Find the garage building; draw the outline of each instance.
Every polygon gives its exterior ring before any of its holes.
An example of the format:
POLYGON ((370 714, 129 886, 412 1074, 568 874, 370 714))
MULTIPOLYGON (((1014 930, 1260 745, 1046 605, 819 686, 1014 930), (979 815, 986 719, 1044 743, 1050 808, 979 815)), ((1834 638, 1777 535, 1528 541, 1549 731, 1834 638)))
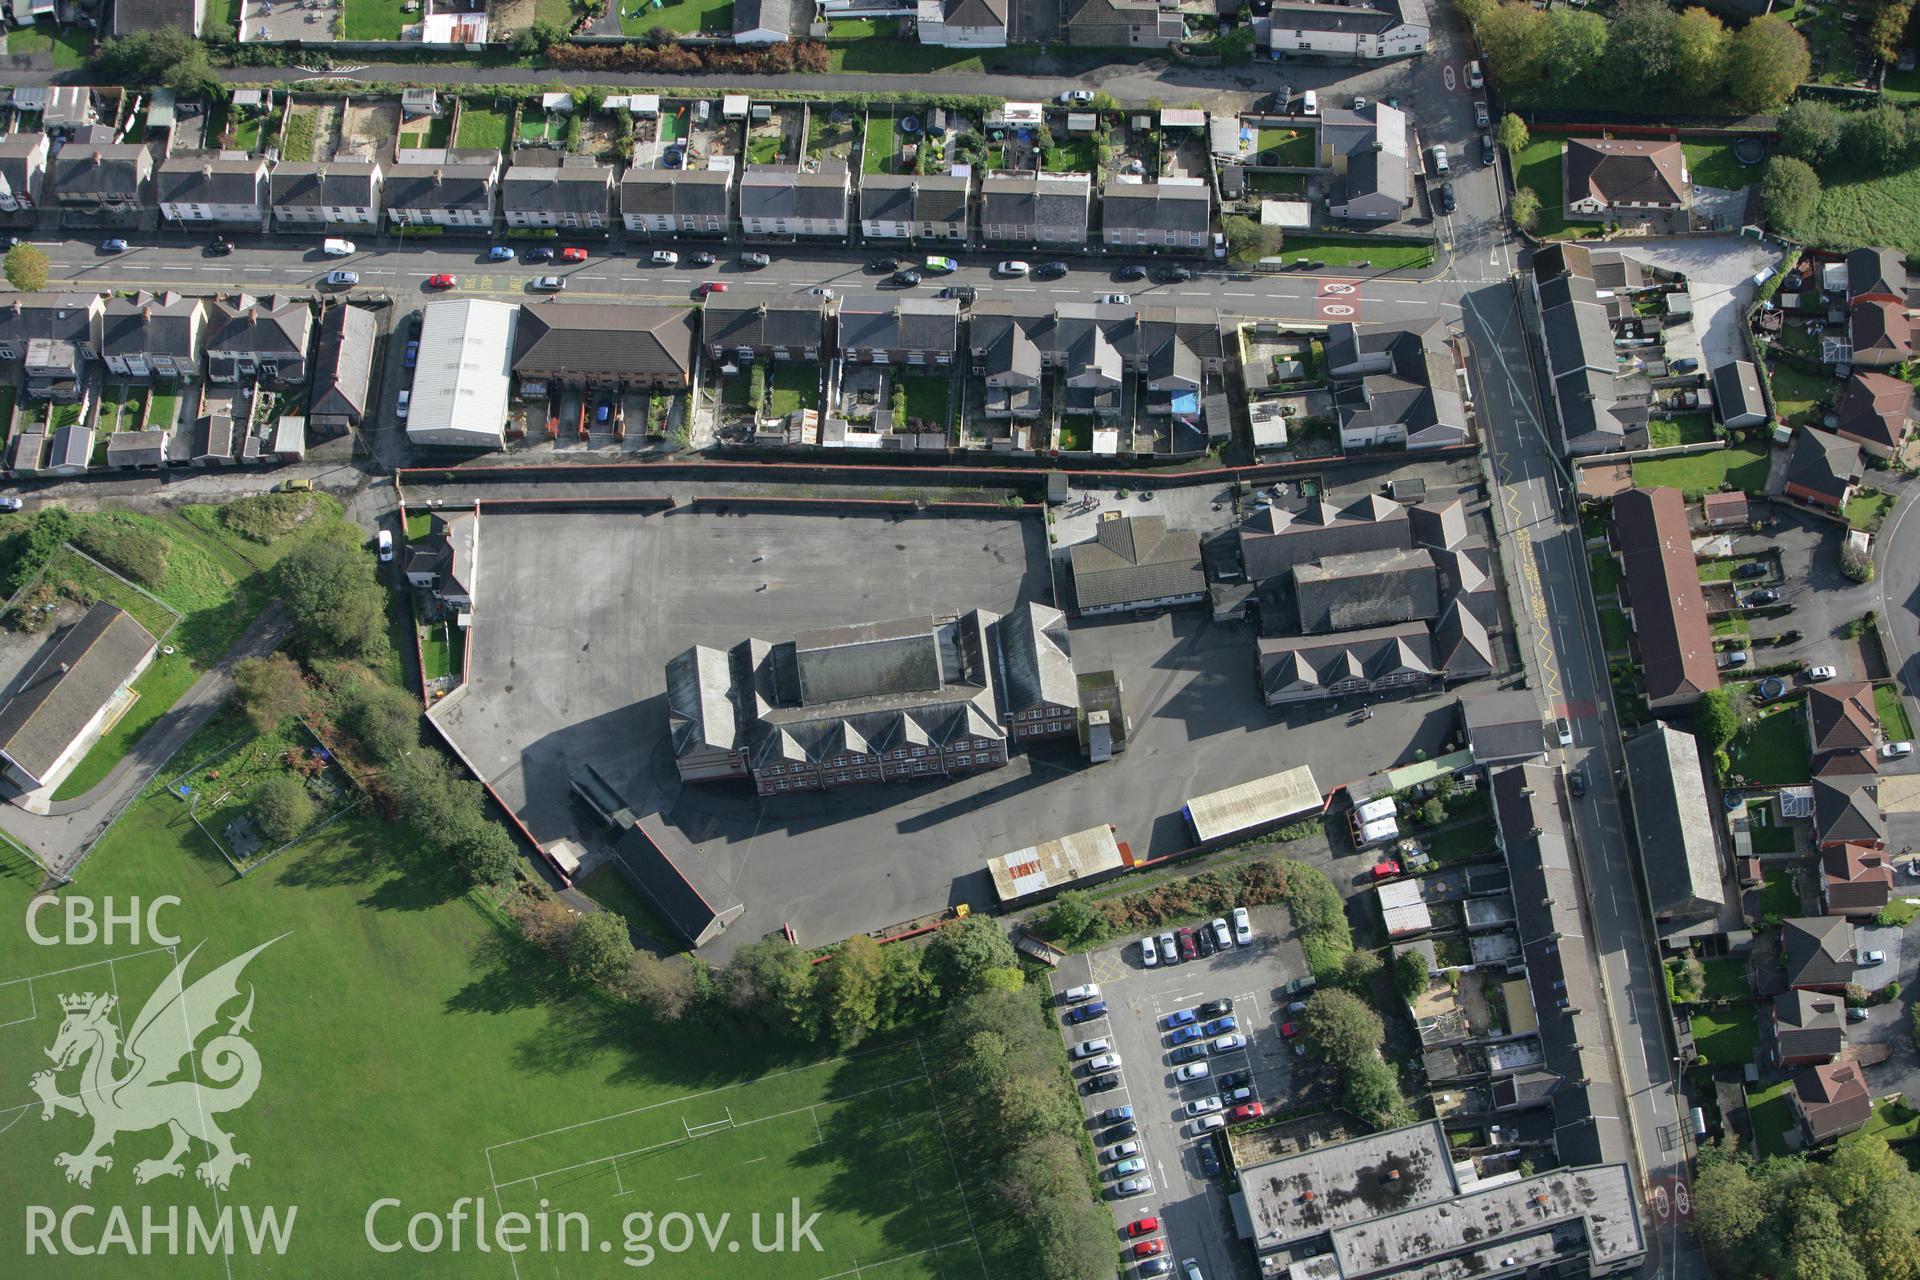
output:
POLYGON ((515 327, 520 308, 515 304, 474 299, 433 301, 426 305, 406 433, 411 443, 466 448, 497 448, 502 446, 508 407, 515 327))

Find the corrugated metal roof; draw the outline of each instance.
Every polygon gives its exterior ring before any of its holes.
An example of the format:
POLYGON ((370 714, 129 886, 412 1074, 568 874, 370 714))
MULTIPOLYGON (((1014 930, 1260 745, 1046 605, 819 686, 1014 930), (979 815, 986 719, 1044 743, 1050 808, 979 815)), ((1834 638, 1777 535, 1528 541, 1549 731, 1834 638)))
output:
POLYGON ((1305 765, 1191 799, 1184 807, 1198 839, 1205 841, 1295 817, 1320 808, 1323 800, 1309 767, 1305 765))
POLYGON ((512 303, 475 299, 435 301, 426 304, 407 430, 409 438, 418 443, 460 445, 496 444, 503 438, 509 391, 512 345, 519 307, 512 303))

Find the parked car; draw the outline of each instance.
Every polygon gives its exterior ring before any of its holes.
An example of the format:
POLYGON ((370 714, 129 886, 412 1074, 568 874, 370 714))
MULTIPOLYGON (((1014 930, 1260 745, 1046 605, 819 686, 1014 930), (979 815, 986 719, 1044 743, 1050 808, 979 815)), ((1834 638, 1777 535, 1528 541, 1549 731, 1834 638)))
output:
POLYGON ((401 389, 398 394, 396 406, 396 416, 401 419, 407 418, 410 410, 410 399, 411 393, 410 389, 401 389))
POLYGON ((1163 283, 1176 283, 1189 281, 1194 278, 1194 273, 1191 268, 1183 266, 1173 266, 1162 268, 1154 274, 1154 280, 1163 283))
POLYGON ((206 253, 210 256, 226 256, 231 254, 235 247, 232 241, 224 237, 216 237, 207 246, 206 253))
POLYGON ((322 244, 322 252, 324 256, 333 257, 343 257, 352 255, 357 249, 353 241, 337 238, 325 238, 322 244))
POLYGON ((1781 593, 1778 589, 1770 588, 1764 588, 1747 594, 1743 602, 1744 607, 1749 608, 1761 607, 1778 603, 1781 598, 1781 593))
POLYGON ((704 298, 713 294, 727 292, 729 288, 729 283, 721 281, 703 281, 694 289, 694 296, 704 298))
POLYGON ((901 288, 912 288, 918 286, 921 282, 922 276, 918 271, 910 270, 902 270, 894 273, 890 279, 892 283, 901 288))
POLYGON ((1175 1073, 1176 1079, 1182 1083, 1189 1083, 1206 1078, 1209 1073, 1209 1064, 1203 1061, 1199 1061, 1180 1066, 1175 1073))
POLYGON ((1445 214, 1453 214, 1457 208, 1457 204, 1455 192, 1451 182, 1443 182, 1439 189, 1441 212, 1445 214))
POLYGON ((486 257, 489 262, 510 262, 516 259, 516 251, 512 246, 491 246, 486 257))
POLYGON ((1116 1197, 1123 1197, 1138 1194, 1149 1193, 1154 1189, 1151 1177, 1142 1175, 1137 1177, 1129 1178, 1115 1184, 1114 1191, 1116 1197))
POLYGON ((958 270, 959 266, 958 261, 948 256, 938 255, 930 255, 923 260, 922 267, 926 273, 938 275, 950 274, 958 270))
POLYGON ((1127 264, 1116 268, 1112 274, 1113 279, 1123 282, 1143 280, 1147 278, 1148 272, 1144 266, 1137 264, 1127 264))
POLYGON ((679 255, 672 251, 658 250, 651 253, 650 260, 654 265, 671 267, 677 265, 679 260, 679 255))
POLYGON ((1195 1030, 1191 1028, 1184 1028, 1175 1035, 1187 1034, 1187 1042, 1183 1042, 1169 1054, 1169 1061, 1175 1065, 1198 1061, 1206 1056, 1206 1046, 1202 1043, 1190 1042, 1204 1039, 1200 1036, 1188 1034, 1195 1030))
POLYGON ((394 555, 394 540, 390 530, 382 529, 378 531, 376 542, 377 546, 377 555, 380 562, 385 563, 392 562, 394 555))
POLYGON ((1229 1015, 1211 1021, 1204 1026, 1203 1031, 1205 1035, 1219 1035, 1238 1030, 1238 1026, 1236 1017, 1229 1015))
POLYGON ((1564 747, 1574 745, 1574 738, 1570 722, 1566 717, 1557 717, 1555 724, 1556 736, 1559 745, 1564 747))
POLYGON ((1220 1054, 1232 1052, 1244 1049, 1247 1045, 1246 1037, 1240 1033, 1236 1033, 1218 1037, 1211 1042, 1209 1047, 1211 1053, 1220 1054))
POLYGON ((714 265, 716 258, 711 252, 700 252, 692 255, 688 260, 689 265, 696 267, 705 267, 714 265))
POLYGON ((1487 129, 1490 125, 1489 105, 1485 100, 1476 100, 1474 104, 1475 126, 1480 129, 1487 129))
POLYGON ((1223 1108, 1219 1096, 1209 1095, 1209 1096, 1193 1099, 1185 1103, 1185 1113, 1190 1118, 1217 1112, 1223 1108))
POLYGON ((336 270, 328 273, 324 278, 323 283, 328 288, 349 288, 359 285, 359 276, 357 272, 342 270, 336 270))
POLYGON ((1205 1038, 1206 1033, 1200 1025, 1191 1024, 1181 1026, 1173 1030, 1169 1036, 1169 1044, 1175 1046, 1185 1045, 1193 1041, 1205 1038))
POLYGON ((1158 966, 1158 952, 1156 941, 1151 935, 1140 940, 1141 961, 1144 968, 1153 968, 1158 966))
POLYGON ((1737 566, 1734 572, 1736 578, 1744 579, 1762 577, 1769 572, 1768 565, 1763 561, 1755 560, 1744 562, 1737 566))
POLYGON ((1718 654, 1716 660, 1718 668, 1725 669, 1745 665, 1750 661, 1750 652, 1743 650, 1733 650, 1718 654))
POLYGON ((1193 1138, 1203 1138, 1209 1133, 1224 1127, 1227 1121, 1221 1114, 1207 1114, 1197 1118, 1188 1125, 1188 1135, 1193 1138))
POLYGON ((1166 1246, 1165 1238, 1154 1238, 1140 1241, 1133 1245, 1131 1251, 1133 1257, 1138 1258, 1151 1257, 1163 1253, 1166 1246))
POLYGON ((1233 923, 1237 945, 1243 946, 1252 944, 1253 936, 1250 921, 1250 915, 1247 909, 1243 907, 1234 907, 1232 914, 1233 923))
POLYGON ((1083 1041, 1072 1047, 1069 1052, 1072 1059, 1084 1059, 1104 1054, 1110 1050, 1111 1046, 1110 1041, 1105 1038, 1096 1038, 1083 1041))
POLYGON ((1064 1001, 1070 1004, 1079 1003, 1086 1000, 1098 998, 1101 994, 1100 987, 1096 982, 1068 988, 1063 994, 1064 1001))
POLYGON ((1230 949, 1233 944, 1232 934, 1225 918, 1217 917, 1210 922, 1210 926, 1216 946, 1222 950, 1230 949))
POLYGON ((1130 295, 1123 293, 1109 293, 1102 296, 1096 300, 1101 304, 1124 306, 1132 304, 1130 295))
POLYGON ((564 290, 567 284, 563 277, 549 275, 537 277, 530 282, 529 287, 532 291, 556 293, 564 290))
POLYGON ((1135 1156, 1120 1161, 1111 1168, 1110 1173, 1116 1176, 1131 1176, 1143 1173, 1146 1168, 1145 1160, 1135 1156))
POLYGON ((1880 749, 1881 757, 1888 760, 1903 758, 1912 754, 1914 747, 1912 741, 1897 741, 1884 744, 1880 749))
POLYGON ((1081 1089, 1082 1093, 1089 1096, 1110 1091, 1120 1086, 1120 1075, 1113 1073, 1096 1076, 1083 1082, 1081 1089))
MULTIPOLYGON (((1196 944, 1199 956, 1205 958, 1214 954, 1216 948, 1213 936, 1210 929, 1207 925, 1203 924, 1196 927, 1194 931, 1196 944)), ((1140 496, 1143 501, 1150 496, 1151 491, 1142 491, 1140 496)))
POLYGON ((1291 1021, 1283 1021, 1280 1025, 1279 1029, 1284 1039, 1290 1039, 1299 1034, 1299 1026, 1291 1021))
POLYGON ((1583 770, 1575 769, 1568 774, 1568 789, 1572 796, 1577 797, 1585 796, 1586 788, 1586 779, 1583 770))
POLYGON ((1122 1065, 1120 1055, 1113 1053, 1107 1053, 1086 1061, 1085 1066, 1086 1074, 1095 1075, 1116 1069, 1122 1065))
POLYGON ((1169 1274, 1172 1270, 1173 1264, 1169 1258, 1162 1256, 1150 1258, 1141 1262, 1137 1269, 1136 1274, 1143 1277, 1155 1277, 1169 1274))
MULTIPOLYGON (((1197 1156, 1203 1175, 1207 1177, 1217 1177, 1223 1170, 1216 1150, 1211 1142, 1203 1142, 1196 1147, 1197 1156)), ((1189 1273, 1197 1279, 1199 1274, 1196 1267, 1189 1273)))
POLYGON ((1064 278, 1069 272, 1069 265, 1063 261, 1050 261, 1039 265, 1033 268, 1030 274, 1032 279, 1043 281, 1064 278))
POLYGON ((1391 859, 1384 859, 1371 866, 1370 873, 1373 879, 1377 881, 1386 879, 1401 874, 1402 869, 1400 864, 1396 861, 1391 859))
POLYGON ((998 263, 994 269, 994 274, 1001 276, 1014 277, 1028 275, 1031 269, 1030 264, 1021 260, 1006 260, 998 263))
POLYGON ((1100 1120, 1103 1125, 1135 1120, 1134 1108, 1130 1104, 1117 1107, 1110 1108, 1101 1113, 1100 1120))
POLYGON ((410 370, 414 369, 417 363, 420 344, 419 339, 408 339, 403 350, 403 368, 410 370))
POLYGON ((1252 1085, 1252 1073, 1246 1069, 1223 1074, 1217 1078, 1217 1082, 1222 1089, 1229 1092, 1243 1091, 1252 1085))
POLYGON ((23 500, 17 497, 0 497, 0 511, 9 512, 18 512, 22 510, 24 505, 23 500))
POLYGON ((1837 668, 1830 665, 1808 667, 1807 672, 1807 679, 1811 682, 1822 682, 1834 679, 1837 675, 1837 668))
POLYGON ((1156 1217, 1149 1216, 1134 1221, 1127 1226, 1126 1233, 1129 1238, 1137 1238, 1154 1234, 1159 1231, 1160 1225, 1156 1217))
POLYGON ((1197 1021, 1198 1016, 1193 1009, 1179 1009, 1165 1016, 1165 1024, 1168 1029, 1173 1029, 1189 1026, 1197 1021))
POLYGON ((1866 1022, 1870 1016, 1868 1009, 1858 1007, 1848 1007, 1846 1014, 1847 1022, 1866 1022))
POLYGON ((763 268, 771 265, 771 259, 769 255, 759 252, 742 252, 739 257, 739 264, 744 267, 755 268, 763 268))
POLYGON ((1234 1107, 1230 1113, 1231 1120, 1236 1123, 1252 1119, 1261 1118, 1264 1114, 1264 1108, 1262 1103, 1257 1100, 1243 1103, 1234 1107))
POLYGON ((1106 1130, 1102 1135, 1102 1140, 1110 1143, 1125 1139, 1137 1137, 1137 1125, 1133 1122, 1127 1121, 1106 1130))
POLYGON ((1481 89, 1485 83, 1481 67, 1478 61, 1469 61, 1467 72, 1467 84, 1470 89, 1481 89))
POLYGON ((1494 142, 1490 134, 1483 132, 1480 136, 1480 150, 1483 165, 1491 166, 1495 160, 1495 149, 1494 142))
POLYGON ((1194 930, 1190 927, 1186 927, 1177 931, 1176 938, 1178 942, 1181 959, 1186 962, 1198 958, 1198 950, 1194 930))
POLYGON ((565 263, 574 264, 586 262, 589 256, 586 249, 578 247, 564 247, 559 252, 559 260, 565 263))
POLYGON ((544 263, 552 261, 554 256, 554 251, 551 247, 543 246, 534 246, 526 249, 523 254, 521 260, 527 263, 544 263))
POLYGON ((1169 965, 1178 963, 1179 955, 1174 935, 1170 930, 1161 934, 1159 938, 1159 947, 1162 958, 1169 965))
POLYGON ((879 258, 866 262, 866 270, 870 272, 881 273, 891 272, 900 268, 902 262, 893 258, 879 258))
POLYGON ((455 288, 457 284, 457 277, 451 274, 440 273, 429 276, 426 282, 426 286, 431 289, 442 290, 455 288))
POLYGON ((1103 1001, 1097 1000, 1074 1007, 1066 1016, 1067 1022, 1076 1024, 1093 1020, 1105 1016, 1108 1011, 1108 1005, 1103 1001))
POLYGON ((1082 89, 1064 91, 1059 94, 1058 100, 1061 104, 1076 105, 1090 105, 1093 101, 1093 92, 1082 89))
POLYGON ((1886 953, 1882 950, 1869 950, 1860 955, 1860 967, 1873 967, 1884 963, 1886 959, 1886 953))
POLYGON ((1692 357, 1682 357, 1671 362, 1670 368, 1675 372, 1686 373, 1697 371, 1700 366, 1699 359, 1692 357))
POLYGON ((1196 1014, 1203 1018, 1211 1018, 1233 1012, 1234 1002, 1230 996, 1207 1001, 1195 1007, 1196 1014))

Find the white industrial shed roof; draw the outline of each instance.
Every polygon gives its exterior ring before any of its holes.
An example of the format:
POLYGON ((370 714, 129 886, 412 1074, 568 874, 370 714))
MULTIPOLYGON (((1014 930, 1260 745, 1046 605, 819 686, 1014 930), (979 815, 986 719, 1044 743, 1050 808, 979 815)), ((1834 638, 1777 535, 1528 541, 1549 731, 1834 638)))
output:
POLYGON ((511 377, 511 359, 518 304, 481 300, 444 300, 426 304, 407 427, 408 439, 417 444, 463 447, 498 447, 503 443, 511 377))

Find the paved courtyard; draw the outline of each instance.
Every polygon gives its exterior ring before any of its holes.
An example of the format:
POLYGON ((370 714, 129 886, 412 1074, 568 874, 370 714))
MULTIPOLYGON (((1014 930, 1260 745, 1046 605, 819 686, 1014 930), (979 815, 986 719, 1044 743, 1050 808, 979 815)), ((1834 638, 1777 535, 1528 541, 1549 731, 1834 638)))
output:
POLYGON ((1441 746, 1454 730, 1451 694, 1387 702, 1357 725, 1338 707, 1269 712, 1257 698, 1252 640, 1245 627, 1212 625, 1199 611, 1073 625, 1070 638, 1077 669, 1117 671, 1134 731, 1131 750, 1096 768, 1065 745, 1015 757, 1007 768, 960 780, 864 787, 762 799, 743 784, 681 786, 667 745, 663 663, 696 641, 725 647, 750 634, 774 641, 809 627, 979 606, 1003 611, 1022 599, 1051 600, 1043 526, 1033 520, 687 512, 648 516, 617 512, 484 516, 471 691, 439 717, 464 754, 543 842, 570 835, 598 839, 568 799, 568 772, 590 761, 637 807, 660 806, 740 893, 748 913, 717 945, 723 951, 791 923, 804 943, 833 939, 963 903, 993 902, 984 864, 999 853, 1106 822, 1139 853, 1164 854, 1189 844, 1180 810, 1188 798, 1307 762, 1324 789, 1441 746))

